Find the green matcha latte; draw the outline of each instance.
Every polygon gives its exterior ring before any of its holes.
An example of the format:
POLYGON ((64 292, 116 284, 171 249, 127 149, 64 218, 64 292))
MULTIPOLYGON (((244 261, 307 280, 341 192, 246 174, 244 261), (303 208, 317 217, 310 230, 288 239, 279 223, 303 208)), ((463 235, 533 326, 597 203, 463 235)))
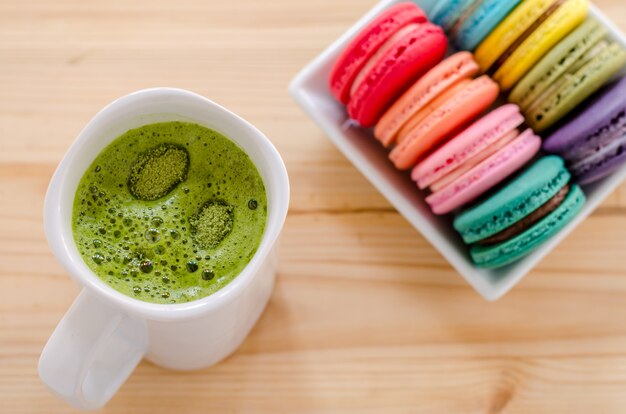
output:
POLYGON ((104 281, 115 289, 131 297, 154 303, 180 303, 199 299, 215 292, 227 284, 242 271, 257 250, 265 228, 267 203, 263 181, 251 160, 237 145, 219 133, 195 124, 180 122, 168 122, 147 125, 126 132, 103 150, 82 177, 75 196, 73 211, 73 234, 78 249, 87 265, 104 281))

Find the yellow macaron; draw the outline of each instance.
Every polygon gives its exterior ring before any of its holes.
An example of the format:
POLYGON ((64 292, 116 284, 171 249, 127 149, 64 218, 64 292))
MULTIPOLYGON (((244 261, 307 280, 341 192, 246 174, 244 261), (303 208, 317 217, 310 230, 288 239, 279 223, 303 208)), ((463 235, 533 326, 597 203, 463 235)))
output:
MULTIPOLYGON (((518 29, 519 35, 513 40, 508 40, 508 45, 499 48, 505 51, 499 55, 491 66, 493 77, 500 85, 503 91, 508 91, 554 46, 575 28, 582 23, 587 15, 589 6, 588 0, 557 0, 553 2, 537 0, 525 0, 523 4, 516 9, 513 14, 518 11, 525 14, 532 14, 537 18, 529 20, 524 30, 518 29), (531 13, 523 9, 527 7, 526 3, 531 3, 543 7, 543 12, 531 13)), ((509 17, 501 24, 507 24, 510 28, 515 25, 509 17)))
POLYGON ((557 4, 560 0, 525 0, 506 17, 497 27, 479 46, 475 52, 475 59, 483 71, 487 72, 514 44, 544 16, 549 9, 557 4))

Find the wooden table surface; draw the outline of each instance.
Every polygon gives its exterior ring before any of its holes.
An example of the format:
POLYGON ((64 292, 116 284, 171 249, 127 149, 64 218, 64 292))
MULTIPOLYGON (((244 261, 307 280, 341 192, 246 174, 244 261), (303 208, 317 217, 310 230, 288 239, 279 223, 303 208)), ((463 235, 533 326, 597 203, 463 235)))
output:
MULTIPOLYGON (((43 235, 42 208, 45 189, 57 163, 86 122, 108 102, 133 90, 155 86, 178 86, 205 95, 247 118, 269 136, 285 159, 292 182, 292 202, 284 233, 278 282, 268 308, 246 342, 232 357, 212 368, 190 373, 171 372, 144 361, 109 404, 105 413, 353 412, 470 413, 626 413, 626 265, 626 184, 619 190, 507 296, 494 304, 483 301, 432 248, 356 171, 287 95, 287 84, 302 67, 374 4, 374 0, 233 0, 0 0, 0 413, 72 413, 40 383, 36 368, 41 348, 79 291, 52 256, 43 235)), ((626 7, 621 0, 604 0, 596 3, 626 30, 626 7)))

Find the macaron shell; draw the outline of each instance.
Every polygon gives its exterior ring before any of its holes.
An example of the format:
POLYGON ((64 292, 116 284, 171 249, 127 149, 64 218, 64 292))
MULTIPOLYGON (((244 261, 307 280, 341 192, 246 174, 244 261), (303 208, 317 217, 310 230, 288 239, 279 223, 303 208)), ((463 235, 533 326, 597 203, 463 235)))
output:
POLYGON ((524 117, 520 114, 519 109, 516 105, 506 104, 492 111, 474 123, 458 135, 417 165, 412 172, 412 179, 417 182, 419 187, 423 189, 438 181, 448 174, 457 169, 464 163, 477 155, 496 142, 502 137, 519 126, 524 122, 524 117))
POLYGON ((496 72, 493 77, 499 83, 504 91, 510 90, 549 50, 574 29, 585 19, 588 11, 588 0, 568 0, 527 38, 503 64, 496 72))
POLYGON ((459 214, 454 221, 454 228, 459 232, 465 243, 470 244, 492 236, 511 226, 530 214, 550 199, 569 182, 571 175, 565 167, 563 159, 557 156, 551 155, 542 157, 520 173, 504 187, 490 197, 459 214))
POLYGON ((534 110, 530 111, 526 114, 529 125, 539 132, 543 131, 552 126, 611 79, 626 64, 626 51, 619 45, 614 43, 588 63, 572 76, 565 85, 557 90, 534 110))
POLYGON ((430 12, 431 19, 434 23, 442 27, 447 32, 452 28, 463 13, 463 12, 474 0, 438 0, 431 13, 430 12))
POLYGON ((530 253, 560 231, 580 213, 585 202, 585 196, 579 186, 573 185, 568 195, 559 207, 547 216, 526 231, 511 239, 505 242, 491 246, 473 246, 470 251, 472 259, 477 266, 483 268, 494 268, 501 267, 514 262, 530 253))
POLYGON ((413 167, 423 156, 451 133, 467 123, 472 121, 491 105, 499 95, 499 88, 489 77, 483 76, 474 80, 430 115, 421 123, 400 143, 392 150, 389 157, 397 168, 403 170, 413 167))
POLYGON ((481 240, 479 244, 483 246, 498 244, 505 242, 522 233, 547 216, 559 207, 565 199, 569 193, 571 188, 568 184, 562 188, 551 198, 538 208, 518 222, 498 233, 486 239, 481 240))
POLYGON ((351 85, 361 69, 382 44, 403 26, 412 23, 423 23, 427 21, 426 14, 412 2, 402 2, 390 7, 373 20, 362 30, 357 35, 344 50, 336 61, 331 71, 329 82, 331 92, 336 99, 346 105, 349 101, 351 85))
POLYGON ((605 177, 623 165, 626 160, 626 134, 620 137, 604 148, 599 148, 595 154, 575 164, 570 166, 570 169, 575 176, 578 183, 584 185, 592 183, 600 179, 605 177))
POLYGON ((468 50, 474 50, 496 27, 515 7, 519 4, 520 0, 483 0, 474 13, 464 21, 458 31, 454 34, 455 44, 459 49, 468 50))
POLYGON ((420 25, 416 23, 411 23, 401 28, 397 31, 383 44, 377 50, 366 63, 356 76, 350 90, 350 95, 351 97, 365 80, 376 64, 391 50, 397 47, 397 44, 407 35, 411 34, 420 25))
POLYGON ((519 131, 516 129, 511 131, 474 157, 466 161, 459 167, 431 185, 429 189, 433 192, 438 192, 456 180, 461 176, 472 169, 484 160, 490 157, 519 136, 519 131))
POLYGON ((556 46, 518 83, 509 95, 509 101, 516 103, 525 111, 541 93, 552 84, 572 65, 607 34, 606 28, 593 19, 589 19, 576 29, 556 46))
POLYGON ((576 164, 583 161, 597 157, 600 152, 610 151, 609 147, 613 146, 617 143, 622 142, 626 137, 626 109, 612 117, 607 117, 605 123, 599 128, 594 130, 592 134, 586 135, 583 141, 565 149, 560 155, 564 158, 572 168, 576 168, 576 164))
POLYGON ((440 191, 432 194, 426 198, 426 202, 430 205, 434 213, 439 215, 449 213, 474 200, 526 164, 539 150, 541 146, 541 139, 533 134, 531 130, 527 130, 516 139, 495 154, 485 160, 477 166, 440 191))
POLYGON ((507 49, 554 3, 559 0, 525 0, 507 16, 485 40, 480 44, 475 53, 475 58, 482 70, 486 72, 507 49))
POLYGON ((461 79, 445 90, 431 102, 419 110, 404 124, 398 133, 396 138, 397 144, 401 144, 410 134, 411 132, 435 111, 463 90, 471 83, 471 79, 461 79))
POLYGON ((383 113, 405 88, 432 68, 444 58, 447 47, 447 40, 441 28, 429 23, 424 23, 419 25, 412 31, 400 39, 372 68, 360 85, 352 95, 348 104, 348 112, 351 118, 357 121, 364 127, 371 127, 377 122, 383 113))
POLYGON ((375 136, 386 148, 393 143, 399 130, 411 117, 443 92, 461 79, 470 78, 477 74, 479 69, 472 56, 469 52, 458 52, 441 62, 421 78, 398 99, 383 116, 377 124, 374 131, 375 136))

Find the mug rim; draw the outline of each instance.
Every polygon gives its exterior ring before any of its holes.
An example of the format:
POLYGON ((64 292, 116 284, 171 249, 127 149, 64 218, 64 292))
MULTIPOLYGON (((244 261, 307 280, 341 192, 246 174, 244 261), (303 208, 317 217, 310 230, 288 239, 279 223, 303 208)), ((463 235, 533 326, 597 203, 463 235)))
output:
MULTIPOLYGON (((108 302, 121 307, 131 314, 154 320, 177 320, 197 316, 228 303, 242 293, 259 271, 260 267, 271 252, 281 232, 287 215, 289 203, 289 181, 287 171, 281 156, 268 138, 259 130, 243 118, 205 97, 187 90, 169 87, 155 87, 136 91, 123 96, 111 102, 94 115, 81 131, 65 153, 50 181, 45 198, 44 207, 44 227, 47 240, 54 255, 71 277, 83 287, 97 294, 108 302), (172 98, 190 100, 205 106, 206 110, 220 117, 222 123, 234 122, 257 140, 263 151, 262 157, 269 159, 269 175, 278 180, 276 195, 268 204, 267 220, 261 241, 253 257, 239 273, 227 284, 217 291, 209 295, 189 302, 172 304, 161 304, 148 302, 128 296, 116 290, 101 279, 88 267, 80 254, 76 254, 69 248, 75 244, 71 228, 68 235, 67 229, 62 225, 62 214, 61 201, 68 197, 74 200, 75 194, 68 195, 63 189, 63 181, 72 169, 85 143, 98 138, 103 126, 98 125, 102 118, 109 117, 121 107, 126 107, 157 99, 167 100, 172 98)), ((249 156, 255 167, 259 168, 253 158, 233 138, 227 137, 232 140, 249 156)), ((184 113, 171 112, 183 116, 184 113)), ((80 171, 81 178, 85 171, 80 171)))

